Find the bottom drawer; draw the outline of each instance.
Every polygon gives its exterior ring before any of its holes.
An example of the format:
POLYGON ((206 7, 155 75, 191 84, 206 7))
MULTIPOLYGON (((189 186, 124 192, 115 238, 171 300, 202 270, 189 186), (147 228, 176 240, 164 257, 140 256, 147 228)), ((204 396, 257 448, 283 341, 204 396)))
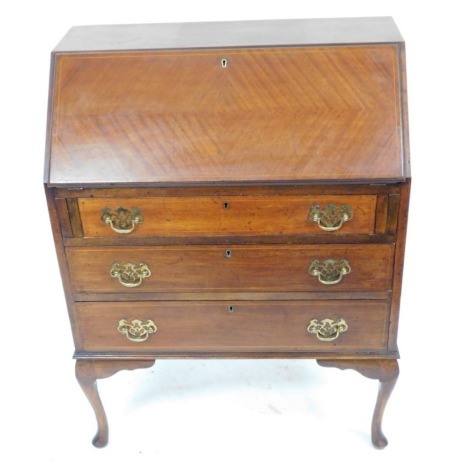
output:
POLYGON ((238 301, 230 303, 221 301, 180 302, 176 301, 155 302, 81 302, 76 304, 77 324, 77 350, 89 352, 129 352, 186 353, 211 352, 215 353, 242 352, 285 352, 366 351, 385 350, 387 346, 388 324, 388 302, 374 300, 328 301, 238 301))

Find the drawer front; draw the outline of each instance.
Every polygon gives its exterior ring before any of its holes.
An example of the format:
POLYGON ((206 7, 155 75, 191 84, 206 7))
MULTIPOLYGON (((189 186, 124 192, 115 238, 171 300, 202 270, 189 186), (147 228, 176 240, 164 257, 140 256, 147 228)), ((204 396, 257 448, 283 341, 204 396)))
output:
POLYGON ((76 304, 77 323, 81 343, 76 346, 81 351, 126 351, 191 352, 308 351, 366 351, 386 349, 388 319, 386 302, 382 301, 305 301, 269 302, 177 302, 96 302, 81 302, 76 304), (323 320, 328 320, 327 327, 317 332, 313 325, 324 325, 323 320))
POLYGON ((308 195, 306 196, 238 196, 216 197, 168 197, 146 198, 80 198, 78 202, 84 237, 139 236, 236 235, 324 234, 373 234, 377 195, 371 195, 308 195))
POLYGON ((66 252, 74 288, 77 293, 156 292, 269 291, 319 291, 323 292, 350 291, 384 291, 391 288, 391 282, 394 244, 348 245, 294 245, 235 246, 135 247, 83 247, 68 247, 66 252))

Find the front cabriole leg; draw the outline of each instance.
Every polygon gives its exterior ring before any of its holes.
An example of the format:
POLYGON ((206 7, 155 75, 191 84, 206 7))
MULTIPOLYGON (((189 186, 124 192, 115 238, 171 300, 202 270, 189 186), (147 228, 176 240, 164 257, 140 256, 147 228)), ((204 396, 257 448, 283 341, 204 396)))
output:
POLYGON ((99 396, 97 385, 97 380, 109 377, 122 370, 132 370, 140 368, 147 368, 154 365, 155 360, 82 360, 80 359, 76 361, 75 371, 77 380, 89 401, 95 413, 98 427, 97 432, 92 442, 95 447, 104 447, 108 441, 108 426, 106 414, 99 396))
POLYGON ((347 369, 353 369, 360 373, 364 376, 373 379, 377 379, 380 381, 378 394, 372 421, 371 433, 373 446, 382 450, 388 443, 388 442, 382 431, 382 421, 385 408, 391 393, 396 383, 399 373, 398 361, 395 359, 379 359, 357 360, 327 360, 317 360, 318 364, 325 367, 335 367, 342 370, 347 369))

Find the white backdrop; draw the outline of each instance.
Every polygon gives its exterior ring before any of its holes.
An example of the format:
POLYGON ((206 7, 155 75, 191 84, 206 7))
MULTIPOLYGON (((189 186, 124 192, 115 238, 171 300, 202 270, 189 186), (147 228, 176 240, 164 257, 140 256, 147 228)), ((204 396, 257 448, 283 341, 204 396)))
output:
POLYGON ((444 469, 457 468, 455 455, 457 419, 455 380, 456 361, 457 293, 456 200, 458 44, 453 1, 354 0, 286 1, 166 1, 16 1, 0 6, 1 29, 0 98, 2 182, 0 186, 2 210, 0 283, 1 289, 1 326, 0 343, 2 363, 0 434, 2 469, 145 468, 165 469, 334 468, 370 469, 428 466, 444 469), (50 51, 72 25, 89 24, 393 15, 406 41, 413 185, 399 338, 401 375, 385 414, 384 429, 390 442, 384 451, 375 451, 370 444, 370 421, 378 385, 354 372, 320 368, 312 361, 159 361, 153 369, 120 373, 99 385, 112 429, 109 447, 99 451, 89 444, 96 427, 92 412, 73 376, 73 347, 41 183, 44 147, 50 51))

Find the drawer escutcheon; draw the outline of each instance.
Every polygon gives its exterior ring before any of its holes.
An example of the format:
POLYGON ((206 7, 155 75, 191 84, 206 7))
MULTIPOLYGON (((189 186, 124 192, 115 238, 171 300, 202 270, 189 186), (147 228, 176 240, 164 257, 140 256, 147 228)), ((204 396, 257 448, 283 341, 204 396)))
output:
POLYGON ((328 341, 328 342, 336 340, 340 334, 348 330, 348 325, 344 319, 340 319, 336 321, 329 319, 325 319, 320 322, 316 319, 312 319, 307 329, 308 332, 316 335, 317 339, 321 341, 328 341))
POLYGON ((117 278, 121 285, 131 288, 137 287, 141 285, 143 280, 151 275, 151 271, 145 263, 140 263, 137 265, 129 262, 122 265, 118 263, 114 263, 111 267, 110 274, 113 278, 117 278))
POLYGON ((123 319, 119 321, 118 331, 122 334, 126 335, 127 339, 133 342, 143 342, 148 339, 149 335, 157 332, 157 327, 152 320, 147 320, 144 325, 141 320, 136 319, 129 321, 123 319))
POLYGON ((331 285, 338 284, 342 280, 343 276, 349 274, 351 271, 351 267, 346 259, 342 259, 338 261, 331 259, 329 259, 322 262, 322 263, 318 260, 313 260, 309 268, 309 273, 314 276, 318 277, 319 282, 325 285, 331 285))
POLYGON ((319 205, 314 205, 311 209, 308 217, 309 221, 316 222, 320 229, 324 231, 337 231, 342 227, 343 223, 351 220, 354 215, 350 206, 345 204, 345 205, 338 206, 334 204, 327 204, 321 211, 319 205))
POLYGON ((144 221, 144 217, 140 209, 135 207, 130 211, 122 207, 120 207, 113 211, 109 207, 105 207, 101 213, 101 220, 111 227, 114 232, 121 234, 128 234, 134 231, 137 225, 144 221))

